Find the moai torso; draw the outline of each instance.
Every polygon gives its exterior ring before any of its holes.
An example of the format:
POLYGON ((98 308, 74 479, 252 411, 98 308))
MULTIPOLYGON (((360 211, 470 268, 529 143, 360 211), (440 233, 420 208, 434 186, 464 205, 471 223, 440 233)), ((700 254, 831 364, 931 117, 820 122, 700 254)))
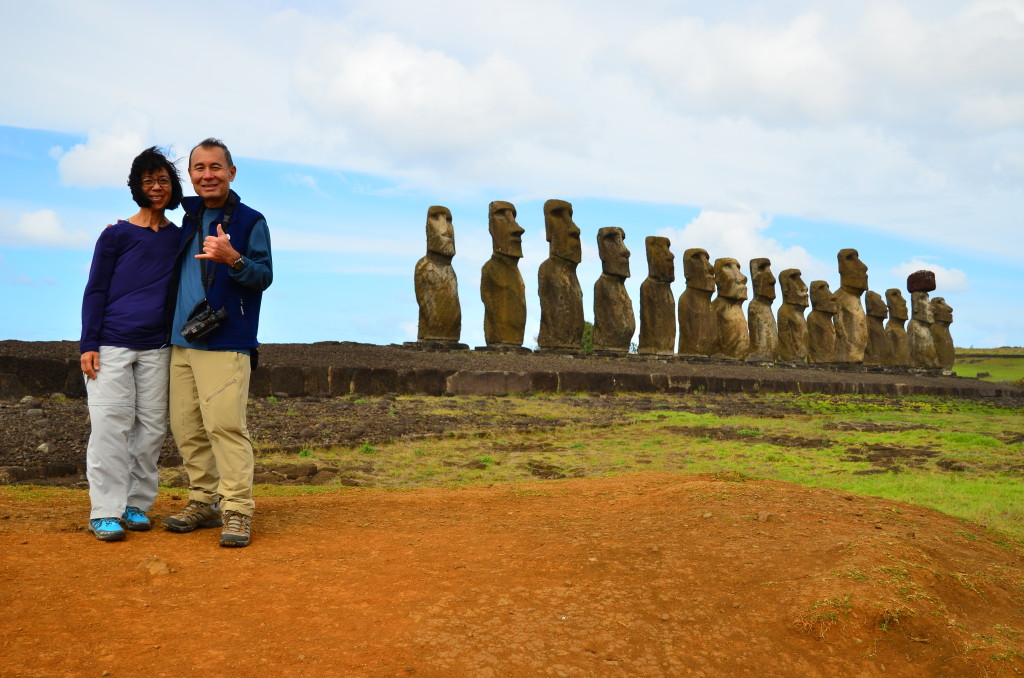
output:
POLYGON ((675 277, 674 270, 674 257, 669 248, 670 244, 668 237, 648 236, 645 241, 649 271, 648 276, 640 286, 640 331, 638 352, 642 354, 671 355, 675 353, 676 313, 675 299, 671 287, 675 277))
POLYGON ((779 273, 783 295, 783 303, 778 312, 778 330, 779 336, 778 355, 781 360, 804 362, 808 355, 809 339, 807 322, 803 314, 808 305, 808 288, 801 278, 801 272, 797 269, 787 269, 779 273))
POLYGON ((742 360, 748 355, 750 342, 748 327, 742 309, 742 303, 747 297, 746 278, 742 273, 738 261, 731 258, 721 258, 715 260, 714 271, 718 294, 710 305, 717 329, 717 338, 713 353, 723 355, 730 358, 742 360))
POLYGON ((933 320, 931 331, 938 358, 939 366, 944 369, 951 370, 955 361, 955 349, 949 327, 953 321, 952 310, 941 296, 931 300, 931 307, 933 320))
POLYGON ((778 346, 779 342, 778 327, 771 306, 776 296, 775 287, 776 280, 770 269, 770 260, 766 258, 757 258, 750 261, 751 278, 755 297, 748 303, 749 357, 765 360, 774 360, 778 358, 778 346))
POLYGON ((841 287, 836 292, 836 314, 834 320, 837 334, 835 356, 835 362, 852 363, 863 362, 868 340, 867 321, 861 298, 867 287, 867 266, 860 261, 857 251, 852 249, 843 249, 838 254, 839 269, 841 280, 841 287))
POLYGON ((630 344, 636 328, 636 323, 631 300, 625 288, 625 280, 630 276, 629 261, 630 253, 624 242, 625 234, 621 228, 613 227, 600 228, 597 236, 599 252, 602 263, 602 274, 595 284, 594 291, 594 322, 593 349, 603 351, 628 352, 630 344))
POLYGON ((888 308, 889 319, 885 328, 886 334, 889 340, 890 350, 889 362, 883 363, 889 366, 905 367, 910 365, 910 346, 909 337, 904 326, 908 317, 908 308, 900 290, 896 288, 891 288, 886 291, 886 300, 888 308))
POLYGON ((455 253, 454 236, 450 211, 446 207, 434 206, 428 209, 427 230, 427 254, 417 262, 414 273, 415 292, 419 307, 418 340, 429 340, 458 342, 461 332, 461 308, 459 303, 457 277, 451 262, 455 253))
POLYGON ((808 358, 811 363, 825 363, 834 362, 836 342, 836 330, 833 319, 836 311, 836 302, 834 294, 830 290, 826 281, 814 281, 811 285, 810 295, 812 306, 812 310, 807 319, 808 333, 808 358))
POLYGON ((863 362, 868 365, 888 365, 892 358, 892 350, 890 341, 883 324, 888 315, 888 309, 881 296, 874 292, 868 291, 866 295, 867 312, 866 316, 868 339, 863 362))
POLYGON ((678 353, 684 355, 710 356, 714 352, 717 339, 717 328, 711 306, 711 299, 715 284, 714 270, 710 262, 708 252, 699 248, 686 249, 684 256, 684 273, 686 280, 686 287, 678 302, 678 330, 679 336, 678 353))
POLYGON ((939 359, 932 333, 932 318, 930 302, 928 293, 923 291, 911 292, 912 300, 912 317, 909 323, 907 332, 909 336, 911 366, 920 368, 933 369, 940 367, 939 359))
POLYGON ((511 203, 496 200, 489 205, 489 230, 491 234, 493 250, 491 258, 485 263, 481 271, 481 299, 485 308, 484 325, 485 340, 488 346, 502 346, 521 347, 524 338, 526 319, 525 283, 517 265, 522 256, 521 236, 524 231, 516 221, 516 209, 511 203))
POLYGON ((550 244, 550 256, 538 268, 538 293, 540 298, 541 314, 538 344, 541 349, 580 349, 584 327, 584 319, 581 287, 575 271, 581 259, 580 231, 572 220, 572 207, 570 203, 559 200, 548 200, 544 206, 546 237, 550 244))

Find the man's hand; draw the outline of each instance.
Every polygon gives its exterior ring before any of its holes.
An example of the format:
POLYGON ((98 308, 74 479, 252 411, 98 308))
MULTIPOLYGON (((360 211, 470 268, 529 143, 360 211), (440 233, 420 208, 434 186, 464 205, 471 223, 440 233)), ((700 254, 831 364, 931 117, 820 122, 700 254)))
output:
POLYGON ((81 354, 81 364, 82 372, 89 378, 94 380, 97 378, 96 373, 100 368, 99 352, 94 351, 89 351, 81 354))
POLYGON ((212 260, 218 262, 229 264, 234 263, 241 255, 230 245, 230 236, 223 231, 222 227, 219 223, 217 226, 217 236, 207 236, 203 243, 203 252, 194 256, 195 258, 212 260))

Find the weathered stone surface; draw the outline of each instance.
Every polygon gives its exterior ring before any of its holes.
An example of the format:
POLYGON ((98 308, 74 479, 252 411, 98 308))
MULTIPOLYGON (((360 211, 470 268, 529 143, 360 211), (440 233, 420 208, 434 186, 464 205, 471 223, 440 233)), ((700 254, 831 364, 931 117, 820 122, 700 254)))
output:
POLYGON ((907 330, 910 346, 910 366, 930 369, 939 368, 940 364, 938 355, 931 330, 933 320, 930 299, 927 291, 916 291, 911 293, 912 316, 907 330))
POLYGON ((624 242, 625 232, 619 227, 605 227, 598 230, 597 238, 600 258, 602 263, 602 273, 594 288, 594 320, 593 349, 603 351, 628 352, 636 327, 636 322, 631 300, 625 288, 625 280, 630 276, 629 261, 630 253, 624 242))
POLYGON ((20 380, 16 374, 6 373, 0 373, 0 398, 6 399, 18 397, 26 392, 20 380))
POLYGON ((930 292, 936 290, 936 284, 934 272, 927 270, 919 270, 909 275, 907 279, 907 291, 911 293, 918 292, 930 292))
POLYGON ((461 332, 461 308, 459 303, 457 277, 451 262, 455 254, 454 232, 451 212, 446 207, 433 206, 428 209, 426 226, 427 240, 427 254, 417 262, 414 275, 416 297, 419 307, 418 339, 458 342, 461 332))
POLYGON ((836 302, 835 295, 830 291, 827 281, 812 281, 810 288, 810 297, 812 309, 807 319, 808 333, 808 360, 813 363, 824 363, 835 362, 836 329, 833 321, 836 311, 836 302))
POLYGON ((357 368, 353 370, 351 382, 351 392, 358 394, 377 395, 401 392, 402 377, 397 370, 385 368, 357 368))
POLYGON ((908 308, 900 290, 896 288, 891 288, 886 291, 886 299, 889 315, 889 319, 886 325, 886 333, 889 339, 891 354, 890 361, 884 364, 888 366, 905 367, 911 365, 909 337, 905 328, 905 324, 908 318, 908 308))
POLYGON ((868 285, 867 267, 860 259, 856 249, 841 249, 837 255, 841 284, 840 289, 835 292, 837 310, 834 320, 836 336, 835 362, 858 363, 863 362, 868 340, 867 322, 861 298, 868 285))
POLYGON ((742 273, 739 262, 732 258, 720 258, 715 260, 714 269, 716 286, 718 293, 711 305, 717 331, 717 337, 713 353, 740 360, 744 359, 748 353, 750 342, 748 327, 742 309, 742 304, 747 298, 747 278, 742 273))
POLYGON ((249 391, 250 395, 257 397, 265 397, 270 395, 274 392, 271 387, 271 370, 264 367, 252 372, 250 376, 249 391))
POLYGON ((447 392, 452 395, 467 395, 504 396, 512 394, 524 394, 533 392, 530 374, 525 372, 491 371, 478 372, 474 371, 459 371, 449 376, 447 380, 447 392))
POLYGON ((679 338, 678 353, 684 355, 710 356, 715 349, 717 338, 717 328, 714 315, 711 309, 711 297, 715 287, 715 273, 706 249, 692 248, 684 251, 684 275, 686 282, 686 287, 678 302, 678 328, 679 338))
POLYGON ((884 326, 884 322, 888 316, 888 308, 879 294, 872 291, 868 291, 865 298, 867 307, 866 316, 868 340, 864 356, 864 363, 868 365, 889 365, 892 359, 892 348, 890 340, 884 326))
POLYGON ((600 372, 579 372, 563 371, 558 373, 558 392, 586 392, 606 394, 615 391, 615 382, 612 374, 600 372))
POLYGON ((489 204, 489 229, 492 239, 493 255, 484 265, 481 272, 481 298, 485 309, 484 324, 485 340, 488 346, 522 346, 527 315, 524 280, 518 268, 518 264, 523 255, 521 239, 524 229, 516 222, 516 208, 510 202, 494 201, 489 204))
POLYGON ((640 287, 640 330, 638 354, 671 355, 675 353, 676 317, 675 299, 670 285, 675 279, 674 256, 670 250, 670 242, 668 238, 649 235, 645 240, 646 253, 648 264, 648 275, 640 287))
POLYGON ((344 366, 333 366, 329 368, 330 388, 330 395, 335 396, 349 395, 352 391, 352 379, 355 368, 344 366))
POLYGON ((771 270, 771 261, 766 258, 755 258, 750 261, 750 267, 754 298, 748 305, 749 357, 764 360, 775 361, 778 356, 779 335, 776 320, 771 307, 776 295, 775 285, 776 279, 771 270))
POLYGON ((302 367, 294 366, 278 366, 271 369, 271 392, 276 393, 281 392, 286 394, 291 397, 305 395, 305 379, 302 367))
POLYGON ((328 395, 330 392, 330 388, 328 368, 323 366, 303 366, 302 371, 304 382, 305 395, 318 396, 328 395))
POLYGON ((949 327, 953 320, 952 309, 942 297, 937 297, 931 301, 931 308, 933 320, 931 330, 940 368, 951 370, 955 360, 955 350, 949 327))
POLYGON ((780 273, 780 282, 783 294, 783 303, 778 312, 778 331, 779 335, 778 356, 781 360, 793 362, 804 362, 808 357, 809 338, 807 324, 804 313, 808 305, 808 289, 801 277, 801 271, 797 269, 786 269, 780 273))
POLYGON ((538 345, 542 349, 578 349, 581 344, 584 326, 582 292, 576 273, 576 269, 581 260, 580 230, 572 220, 572 207, 570 203, 560 200, 548 200, 544 206, 546 239, 549 243, 549 258, 540 265, 538 272, 538 293, 540 298, 541 314, 538 345))

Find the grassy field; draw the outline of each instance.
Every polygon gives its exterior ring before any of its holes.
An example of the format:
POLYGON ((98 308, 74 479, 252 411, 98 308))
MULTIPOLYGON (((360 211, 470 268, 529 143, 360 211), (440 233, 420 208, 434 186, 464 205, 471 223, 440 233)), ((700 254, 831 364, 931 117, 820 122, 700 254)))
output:
POLYGON ((958 375, 964 377, 977 377, 978 373, 988 373, 988 376, 980 377, 988 381, 1018 383, 1024 383, 1024 357, 1007 357, 1007 355, 994 355, 990 357, 962 356, 958 355, 954 364, 953 371, 958 375))
MULTIPOLYGON (((1010 539, 1024 543, 1024 409, 999 409, 981 402, 923 397, 894 399, 875 397, 776 394, 753 399, 739 394, 740 408, 721 398, 717 405, 696 395, 667 398, 652 411, 628 413, 625 425, 590 425, 572 399, 539 396, 516 399, 523 412, 544 411, 548 416, 579 421, 567 427, 523 433, 497 428, 473 434, 376 445, 364 444, 352 449, 305 449, 298 456, 341 470, 340 484, 398 489, 469 484, 513 483, 544 478, 596 476, 647 470, 777 480, 818 487, 829 487, 926 506, 995 530, 1010 539)), ((262 494, 327 491, 336 485, 307 488, 260 486, 262 494)), ((267 463, 297 461, 294 455, 262 456, 267 463)), ((446 399, 438 399, 439 412, 446 399)))

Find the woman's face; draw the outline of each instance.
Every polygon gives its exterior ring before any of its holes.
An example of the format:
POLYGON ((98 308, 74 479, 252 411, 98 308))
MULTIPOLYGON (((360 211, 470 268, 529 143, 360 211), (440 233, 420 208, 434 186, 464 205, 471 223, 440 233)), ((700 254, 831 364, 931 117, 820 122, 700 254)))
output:
POLYGON ((143 173, 141 180, 142 191, 150 201, 152 209, 165 209, 171 198, 172 193, 171 182, 167 169, 160 169, 143 173))

